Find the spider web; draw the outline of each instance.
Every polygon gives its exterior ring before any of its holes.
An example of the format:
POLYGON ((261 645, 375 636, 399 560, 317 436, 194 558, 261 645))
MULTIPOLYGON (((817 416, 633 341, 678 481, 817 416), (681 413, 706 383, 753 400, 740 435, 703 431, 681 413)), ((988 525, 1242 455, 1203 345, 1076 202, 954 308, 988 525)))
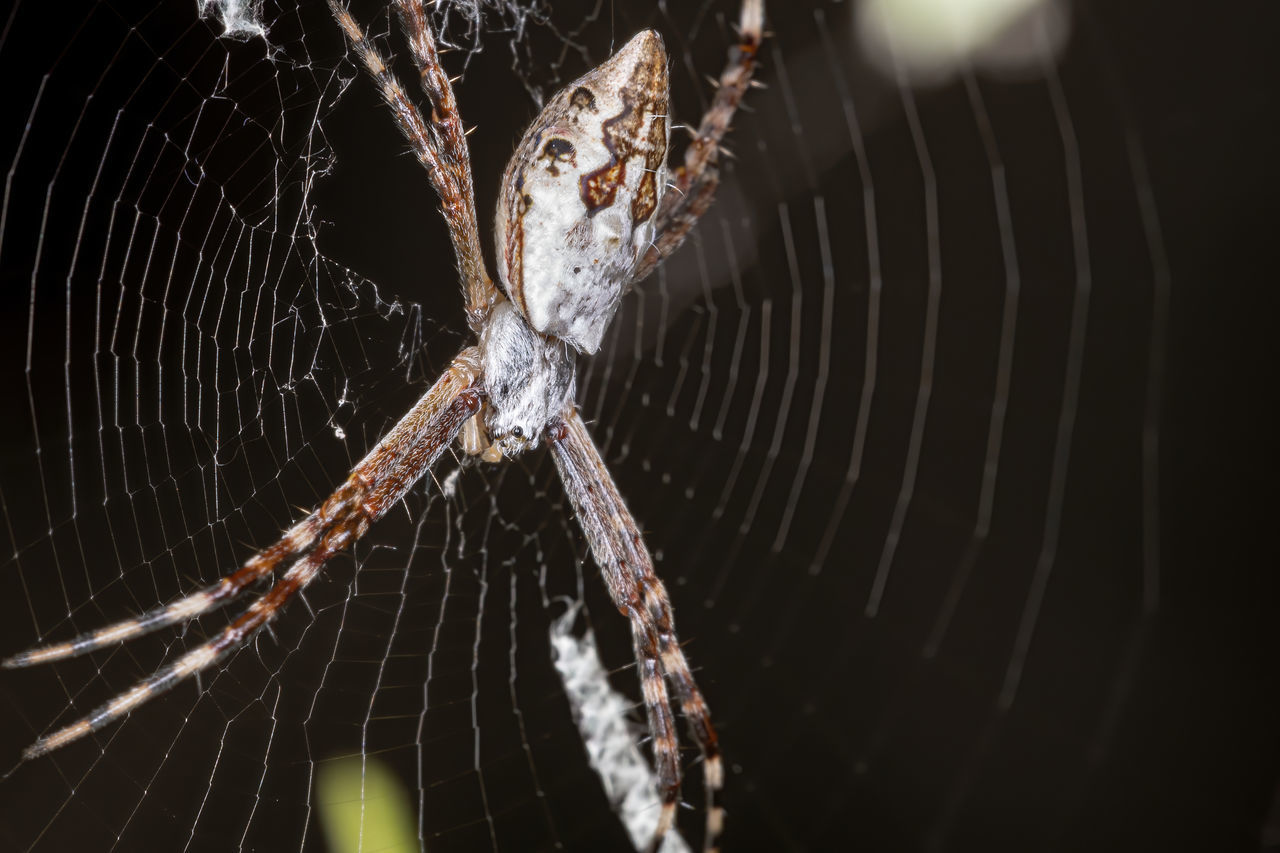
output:
MULTIPOLYGON (((923 3, 771 2, 760 89, 735 124, 719 199, 685 247, 626 301, 600 354, 579 369, 582 407, 654 553, 727 751, 727 849, 1255 849, 1280 837, 1264 823, 1277 778, 1275 659, 1247 536, 1269 521, 1230 475, 1232 445, 1206 437, 1221 416, 1242 446, 1254 437, 1256 383, 1225 367, 1224 351, 1261 365, 1272 357, 1225 310, 1266 317, 1275 289, 1242 307, 1276 174, 1253 115, 1275 113, 1263 38, 1149 4, 1048 4, 994 27, 975 50, 936 49, 894 15, 923 3), (1204 227, 1236 216, 1239 231, 1204 227)), ((324 4, 87 3, 15 5, 0 31, 3 321, 0 380, 7 405, 0 470, 0 653, 71 636, 172 600, 227 573, 325 496, 466 341, 456 275, 434 196, 372 89, 350 62, 324 4)), ((585 711, 638 701, 627 626, 608 601, 545 452, 499 467, 445 461, 249 649, 84 741, 22 764, 21 747, 82 715, 225 625, 235 609, 56 666, 3 673, 0 838, 5 849, 327 849, 327 770, 348 757, 372 780, 374 762, 402 783, 413 835, 425 849, 629 849, 616 791, 600 778, 598 732, 639 736, 641 714, 581 726, 585 711), (596 647, 605 670, 581 693, 563 667, 596 647)), ((735 2, 476 2, 434 7, 472 144, 482 221, 488 221, 503 165, 536 103, 643 26, 658 27, 669 45, 676 120, 695 122, 734 37, 735 2)), ((386 52, 403 54, 397 31, 376 3, 353 10, 386 52)), ((686 800, 702 803, 698 765, 688 753, 686 800)), ((701 837, 698 807, 679 818, 687 838, 701 837)))

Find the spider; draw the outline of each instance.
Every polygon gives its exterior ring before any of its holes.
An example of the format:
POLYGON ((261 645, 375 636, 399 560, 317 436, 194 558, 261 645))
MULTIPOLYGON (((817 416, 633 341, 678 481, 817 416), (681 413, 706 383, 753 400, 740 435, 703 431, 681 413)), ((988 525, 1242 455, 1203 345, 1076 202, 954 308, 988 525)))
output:
POLYGON ((330 9, 438 193, 462 279, 468 325, 475 339, 321 505, 229 575, 172 603, 72 639, 24 651, 2 662, 12 669, 85 654, 196 617, 228 603, 287 563, 285 572, 222 631, 80 719, 35 741, 23 755, 31 760, 110 725, 155 696, 215 665, 246 644, 314 579, 328 560, 357 541, 426 474, 457 437, 465 453, 495 463, 546 442, 613 602, 630 623, 662 806, 650 849, 656 849, 673 823, 681 779, 671 688, 702 754, 707 802, 704 849, 714 849, 724 820, 714 796, 723 786, 723 763, 709 711, 676 635, 670 602, 640 532, 575 406, 575 356, 595 353, 624 293, 678 247, 710 202, 718 185, 718 147, 751 80, 763 32, 763 0, 742 0, 739 40, 681 166, 669 170, 668 59, 659 33, 644 29, 605 62, 554 95, 526 132, 503 174, 495 228, 500 291, 486 270, 477 224, 469 153, 452 86, 441 66, 422 0, 393 0, 430 110, 422 113, 340 0, 329 0, 330 9))

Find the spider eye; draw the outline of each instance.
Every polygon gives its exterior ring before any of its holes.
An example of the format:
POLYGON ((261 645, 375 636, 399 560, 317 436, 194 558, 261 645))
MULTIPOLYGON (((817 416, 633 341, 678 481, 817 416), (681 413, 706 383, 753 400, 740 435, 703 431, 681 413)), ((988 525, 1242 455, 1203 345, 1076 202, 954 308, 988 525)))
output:
POLYGON ((511 427, 511 435, 517 438, 523 437, 523 432, 522 428, 518 425, 511 427))

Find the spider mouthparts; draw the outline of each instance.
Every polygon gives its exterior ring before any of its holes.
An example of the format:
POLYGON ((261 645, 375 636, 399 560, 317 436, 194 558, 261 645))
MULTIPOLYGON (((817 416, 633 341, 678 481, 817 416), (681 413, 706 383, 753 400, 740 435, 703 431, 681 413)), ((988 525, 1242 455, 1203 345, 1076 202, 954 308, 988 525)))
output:
POLYGON ((503 458, 512 458, 518 455, 531 446, 533 442, 529 437, 508 433, 496 437, 491 447, 496 447, 503 458))

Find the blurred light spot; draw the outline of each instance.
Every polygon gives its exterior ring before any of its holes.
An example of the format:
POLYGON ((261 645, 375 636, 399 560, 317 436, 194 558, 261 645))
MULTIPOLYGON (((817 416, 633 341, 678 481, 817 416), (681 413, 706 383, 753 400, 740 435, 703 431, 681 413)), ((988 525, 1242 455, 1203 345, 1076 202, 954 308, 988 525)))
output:
POLYGON ((415 815, 406 789, 392 771, 376 759, 354 756, 319 763, 316 785, 316 803, 330 853, 355 853, 359 851, 419 851, 415 815))
POLYGON ((1044 60, 1058 57, 1068 38, 1070 26, 1069 11, 1061 0, 863 0, 855 17, 858 39, 867 59, 888 76, 904 75, 912 83, 935 83, 947 80, 958 68, 970 65, 1015 76, 1036 75, 1044 60))

